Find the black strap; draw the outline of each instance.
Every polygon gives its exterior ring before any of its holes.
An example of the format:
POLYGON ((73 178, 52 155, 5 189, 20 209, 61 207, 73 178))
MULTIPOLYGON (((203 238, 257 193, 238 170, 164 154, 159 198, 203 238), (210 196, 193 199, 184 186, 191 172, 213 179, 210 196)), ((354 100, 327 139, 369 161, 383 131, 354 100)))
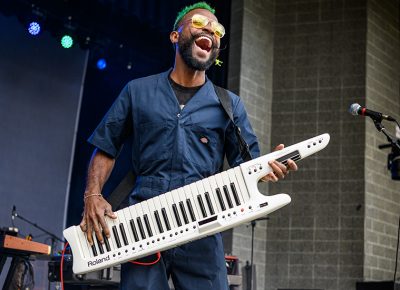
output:
POLYGON ((220 100, 221 104, 229 118, 232 122, 239 145, 239 149, 242 158, 245 162, 253 159, 252 158, 249 148, 249 146, 246 142, 241 134, 241 129, 236 125, 234 121, 233 114, 231 99, 226 89, 223 88, 218 86, 214 85, 214 88, 217 95, 220 100))
POLYGON ((122 180, 119 184, 108 197, 107 200, 111 205, 113 210, 116 210, 121 207, 124 207, 125 203, 124 203, 131 192, 134 186, 136 181, 136 177, 131 170, 129 170, 125 177, 122 180))

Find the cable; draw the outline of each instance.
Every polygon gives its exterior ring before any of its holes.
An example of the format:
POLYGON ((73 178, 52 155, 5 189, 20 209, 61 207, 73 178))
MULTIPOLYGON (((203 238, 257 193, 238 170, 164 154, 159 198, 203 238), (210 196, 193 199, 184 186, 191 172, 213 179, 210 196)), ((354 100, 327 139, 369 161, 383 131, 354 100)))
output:
POLYGON ((63 266, 64 256, 66 249, 68 245, 68 242, 66 242, 64 248, 62 252, 61 258, 60 269, 60 278, 61 286, 61 290, 64 290, 63 272, 63 266))
POLYGON ((161 256, 160 252, 155 253, 157 254, 157 259, 155 261, 151 262, 141 262, 133 261, 129 261, 130 263, 139 265, 144 266, 150 266, 155 264, 160 261, 161 256))

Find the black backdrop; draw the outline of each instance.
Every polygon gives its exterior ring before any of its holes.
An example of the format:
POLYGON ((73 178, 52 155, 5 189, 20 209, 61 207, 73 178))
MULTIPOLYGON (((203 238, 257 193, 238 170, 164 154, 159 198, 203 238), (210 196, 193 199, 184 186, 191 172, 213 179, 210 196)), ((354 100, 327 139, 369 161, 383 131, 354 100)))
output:
MULTIPOLYGON (((87 53, 77 48, 69 50, 61 48, 58 42, 46 32, 36 37, 31 37, 14 16, 6 17, 0 13, 0 149, 0 227, 12 226, 11 209, 14 204, 19 214, 61 237, 65 221, 65 204, 70 176, 73 149, 78 112, 81 96, 82 83, 86 65, 87 53)), ((32 234, 35 241, 50 244, 49 237, 21 220, 15 219, 15 225, 22 235, 32 234)), ((37 289, 47 289, 47 264, 38 262, 35 268, 37 289)), ((2 272, 0 286, 4 277, 2 272)))

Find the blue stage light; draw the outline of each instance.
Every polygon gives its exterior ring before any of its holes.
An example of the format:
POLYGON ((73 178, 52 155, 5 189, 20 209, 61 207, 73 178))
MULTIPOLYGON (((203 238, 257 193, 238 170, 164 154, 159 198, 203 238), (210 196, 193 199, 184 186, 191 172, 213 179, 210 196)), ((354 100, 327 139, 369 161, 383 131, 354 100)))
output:
POLYGON ((97 63, 97 67, 99 70, 103 70, 107 67, 107 63, 105 59, 103 58, 102 58, 98 60, 97 63))
POLYGON ((28 32, 32 35, 38 35, 40 32, 41 28, 39 23, 35 22, 31 22, 30 24, 29 22, 28 28, 28 32))

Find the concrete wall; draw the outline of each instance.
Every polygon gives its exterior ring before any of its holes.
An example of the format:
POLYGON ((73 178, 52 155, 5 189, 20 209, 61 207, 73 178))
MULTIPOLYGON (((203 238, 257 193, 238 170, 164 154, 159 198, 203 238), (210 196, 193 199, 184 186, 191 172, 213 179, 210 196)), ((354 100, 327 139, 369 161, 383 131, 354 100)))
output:
MULTIPOLYGON (((254 129, 259 139, 262 154, 270 152, 271 142, 270 138, 271 130, 272 79, 273 50, 273 24, 274 0, 263 1, 249 0, 232 0, 232 10, 230 40, 230 47, 228 88, 240 95, 245 104, 254 129)), ((254 262, 257 266, 257 279, 256 283, 259 289, 263 289, 265 282, 264 272, 266 252, 265 244, 266 240, 266 221, 259 221, 255 229, 254 252, 254 262)), ((234 229, 232 233, 232 253, 238 256, 241 262, 240 267, 244 266, 246 261, 251 261, 251 226, 246 224, 234 229)), ((259 189, 266 194, 268 187, 264 185, 259 189)))
POLYGON ((363 249, 363 239, 364 173, 363 169, 364 125, 362 118, 354 118, 345 112, 352 102, 363 103, 365 92, 365 71, 366 3, 362 1, 305 1, 301 2, 279 1, 276 6, 274 56, 272 141, 292 144, 316 135, 327 132, 331 134, 331 141, 327 149, 299 163, 300 171, 292 175, 289 179, 271 187, 271 195, 280 191, 292 193, 292 204, 276 213, 280 219, 274 219, 268 224, 267 261, 266 278, 269 282, 267 289, 288 288, 321 289, 352 289, 355 285, 355 281, 362 279, 363 249))
MULTIPOLYGON (((365 232, 364 237, 365 243, 364 278, 368 280, 388 280, 393 279, 397 241, 397 231, 400 208, 400 182, 392 180, 386 166, 386 157, 390 149, 382 150, 378 149, 378 145, 388 143, 383 134, 378 133, 371 121, 367 120, 365 133, 366 137, 365 170, 365 232)), ((368 9, 366 59, 366 103, 369 108, 389 114, 399 120, 400 114, 400 96, 399 92, 400 70, 399 1, 378 1, 368 1, 368 9)), ((388 132, 393 134, 395 130, 392 123, 384 123, 388 132)))
MULTIPOLYGON (((274 145, 281 143, 292 144, 325 132, 331 133, 331 142, 327 148, 299 163, 300 170, 279 183, 269 185, 268 194, 291 193, 292 201, 290 205, 270 215, 268 223, 258 223, 256 229, 255 252, 257 272, 257 289, 355 289, 355 282, 363 280, 387 280, 393 277, 397 223, 399 214, 399 182, 392 181, 386 167, 387 151, 378 150, 377 145, 387 142, 375 128, 371 120, 350 115, 347 111, 351 103, 358 103, 399 118, 399 1, 370 1, 362 0, 336 1, 320 0, 298 1, 244 1, 233 1, 231 50, 230 61, 230 84, 241 96, 245 103, 265 153, 274 145), (265 79, 258 79, 261 73, 265 79)), ((250 227, 243 226, 235 229, 232 236, 232 252, 244 262, 250 258, 250 227)), ((393 126, 387 125, 389 131, 394 132, 393 126)))

